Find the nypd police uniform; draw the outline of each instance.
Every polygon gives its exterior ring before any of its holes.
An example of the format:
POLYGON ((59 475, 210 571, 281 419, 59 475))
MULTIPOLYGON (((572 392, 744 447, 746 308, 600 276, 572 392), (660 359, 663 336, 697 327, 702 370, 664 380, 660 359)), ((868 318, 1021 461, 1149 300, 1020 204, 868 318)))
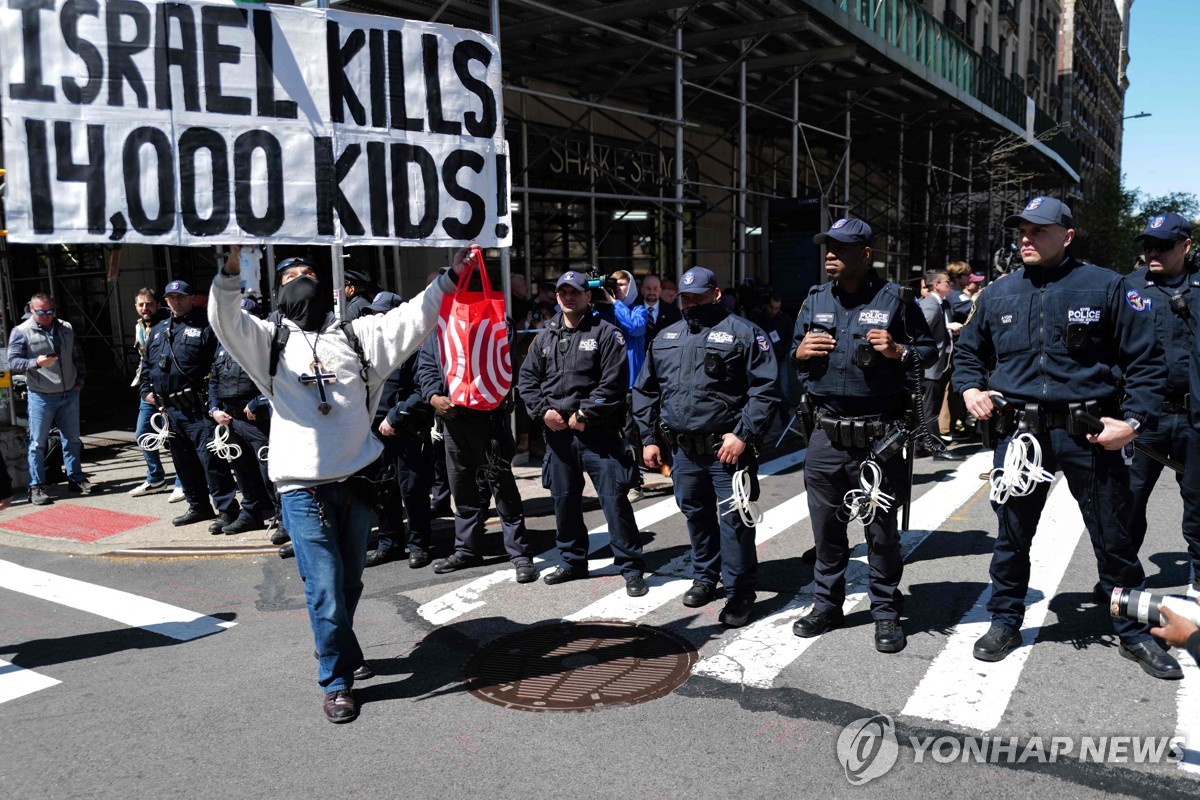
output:
MULTIPOLYGON (((151 332, 141 367, 140 395, 144 398, 153 391, 159 407, 164 407, 172 435, 167 441, 189 506, 189 512, 175 519, 176 524, 186 524, 214 517, 208 497, 211 495, 221 516, 231 524, 236 518, 241 508, 235 496, 235 484, 228 466, 208 450, 216 425, 207 412, 206 378, 212 366, 218 342, 203 308, 196 308, 181 318, 169 317, 155 325, 151 332)), ((185 281, 175 280, 166 285, 164 296, 174 293, 192 295, 192 288, 185 281)))
MULTIPOLYGON (((961 332, 954 360, 954 390, 995 390, 1011 403, 992 415, 996 468, 1002 468, 1009 439, 1025 431, 1038 439, 1045 471, 1062 471, 1078 503, 1097 557, 1100 587, 1107 594, 1116 586, 1140 588, 1145 576, 1126 525, 1131 502, 1129 472, 1120 452, 1090 444, 1075 412, 1126 420, 1134 428, 1151 429, 1161 414, 1167 371, 1162 348, 1157 340, 1152 304, 1138 289, 1115 272, 1067 256, 1057 264, 1024 267, 987 287, 979 296, 974 313, 961 332), (1125 397, 1122 409, 1118 378, 1122 378, 1125 397)), ((975 644, 975 658, 998 661, 1018 642, 1030 576, 1030 548, 1051 484, 1043 481, 1028 494, 993 503, 999 521, 990 572, 993 590, 988 605, 993 627, 975 644)), ((1124 618, 1111 619, 1121 642, 1121 653, 1158 677, 1180 677, 1178 665, 1151 641, 1147 626, 1124 618)), ((1048 227, 1055 231, 1074 228, 1070 209, 1054 198, 1038 197, 1004 223, 1011 228, 1028 222, 1034 235, 1048 227)))
MULTIPOLYGON (((1165 350, 1168 372, 1162 412, 1156 429, 1141 432, 1139 441, 1155 450, 1172 456, 1185 467, 1184 473, 1176 475, 1183 503, 1182 531, 1191 564, 1193 588, 1200 589, 1200 432, 1189 423, 1189 412, 1196 413, 1195 392, 1189 394, 1190 370, 1195 337, 1193 328, 1200 317, 1191 310, 1200 300, 1200 271, 1194 263, 1184 265, 1181 275, 1169 276, 1146 267, 1131 273, 1127 281, 1150 305, 1158 338, 1165 350)), ((1146 508, 1164 465, 1135 449, 1130 469, 1130 486, 1133 499, 1129 515, 1129 533, 1139 551, 1147 530, 1146 508)), ((1182 247, 1191 236, 1191 223, 1180 214, 1166 213, 1152 217, 1136 240, 1148 246, 1153 242, 1164 248, 1182 247)))
POLYGON ((222 527, 220 532, 230 535, 261 528, 266 517, 275 516, 276 497, 267 470, 266 462, 258 456, 262 448, 268 446, 270 420, 268 403, 257 387, 224 346, 218 346, 209 376, 208 387, 208 406, 210 418, 215 411, 222 411, 234 418, 229 422, 230 442, 240 446, 240 455, 230 463, 242 496, 241 511, 237 520, 222 527), (255 419, 251 421, 246 415, 247 407, 254 413, 255 419))
MULTIPOLYGON (((628 496, 629 489, 636 484, 636 463, 622 432, 627 413, 626 396, 630 380, 624 332, 587 309, 575 327, 568 325, 563 311, 556 314, 536 336, 519 373, 518 392, 532 419, 542 420, 549 411, 557 411, 565 422, 574 415, 583 420, 583 431, 568 427, 558 432, 545 427, 545 455, 542 479, 551 492, 555 510, 557 546, 563 563, 562 569, 547 576, 547 582, 556 583, 588 575, 588 536, 583 514, 584 472, 590 476, 608 525, 615 563, 627 581, 634 581, 633 595, 644 594, 642 544, 628 496)), ((568 286, 581 293, 587 291, 586 276, 570 270, 557 280, 557 290, 568 286)))
MULTIPOLYGON (((852 292, 840 281, 812 287, 796 320, 791 349, 793 354, 810 331, 830 334, 836 344, 829 354, 794 361, 801 385, 815 418, 803 470, 816 547, 814 607, 811 614, 796 623, 794 632, 803 637, 815 636, 841 623, 845 593, 845 572, 849 563, 848 518, 842 509, 848 492, 859 489, 863 461, 876 460, 882 474, 881 489, 897 499, 890 509, 878 508, 865 526, 870 571, 868 593, 876 626, 876 647, 884 652, 897 652, 906 643, 898 621, 903 606, 899 584, 903 570, 896 514, 909 492, 906 463, 897 446, 888 453, 873 454, 880 442, 897 433, 909 413, 918 369, 937 359, 936 346, 919 306, 896 284, 874 278, 864 256, 857 262, 845 262, 844 270, 854 270, 857 287, 852 292), (886 330, 903 349, 900 359, 883 357, 866 338, 871 330, 886 330)), ((818 245, 831 241, 869 246, 873 232, 864 221, 841 218, 826 232, 813 238, 818 245)))
MULTIPOLYGON (((775 358, 764 330, 732 313, 720 301, 682 310, 684 319, 663 329, 655 338, 633 389, 633 411, 643 446, 656 444, 661 434, 671 450, 675 498, 687 521, 692 548, 693 587, 684 597, 685 606, 701 606, 712 600, 719 580, 731 605, 738 606, 735 617, 744 617, 752 604, 758 576, 754 531, 735 510, 718 509, 718 503, 731 500, 735 472, 744 468, 751 482, 751 500, 757 493, 757 457, 754 446, 766 432, 779 402, 775 358), (747 445, 737 465, 725 465, 715 456, 725 433, 731 433, 747 445)), ((682 277, 679 292, 701 294, 718 287, 714 275, 704 267, 694 267, 682 277)))

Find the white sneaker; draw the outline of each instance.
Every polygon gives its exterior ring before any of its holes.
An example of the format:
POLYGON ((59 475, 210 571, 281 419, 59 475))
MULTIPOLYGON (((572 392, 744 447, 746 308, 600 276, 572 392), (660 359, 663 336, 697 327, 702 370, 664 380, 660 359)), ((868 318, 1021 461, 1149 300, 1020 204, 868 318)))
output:
POLYGON ((156 482, 146 481, 128 492, 131 497, 138 497, 157 492, 163 490, 167 480, 163 479, 156 482))
POLYGON ((183 501, 185 498, 185 494, 181 486, 176 486, 168 499, 168 503, 177 503, 183 501))
POLYGON ((638 487, 634 487, 629 491, 628 496, 629 502, 634 503, 641 501, 645 496, 644 491, 638 487))

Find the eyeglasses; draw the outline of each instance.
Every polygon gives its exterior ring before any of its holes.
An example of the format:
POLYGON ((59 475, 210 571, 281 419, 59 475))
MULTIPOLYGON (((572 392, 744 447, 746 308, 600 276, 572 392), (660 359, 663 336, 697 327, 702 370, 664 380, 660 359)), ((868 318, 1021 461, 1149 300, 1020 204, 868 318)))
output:
POLYGON ((32 310, 32 313, 39 316, 52 316, 56 313, 54 309, 48 309, 46 310, 32 310))
POLYGON ((1142 244, 1143 252, 1150 253, 1150 252, 1163 253, 1169 252, 1175 248, 1178 244, 1178 240, 1174 241, 1167 241, 1155 239, 1145 239, 1142 244))

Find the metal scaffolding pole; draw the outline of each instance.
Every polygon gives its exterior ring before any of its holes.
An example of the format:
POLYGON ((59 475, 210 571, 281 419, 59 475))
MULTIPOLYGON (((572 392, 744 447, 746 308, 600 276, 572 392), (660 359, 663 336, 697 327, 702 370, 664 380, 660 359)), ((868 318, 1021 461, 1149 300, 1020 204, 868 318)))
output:
MULTIPOLYGON (((532 211, 529 188, 526 184, 522 193, 521 211, 523 226, 524 270, 527 290, 532 300, 532 268, 531 225, 532 211)), ((523 94, 520 101, 522 164, 529 165, 528 128, 528 118, 526 114, 526 99, 523 94)), ((527 179, 523 183, 528 184, 527 179)))
MULTIPOLYGON (((904 165, 905 123, 904 114, 900 115, 896 191, 897 247, 898 252, 903 253, 908 248, 908 239, 904 221, 904 165)), ((903 264, 903 259, 897 256, 897 282, 903 283, 909 265, 903 264)))
POLYGON ((793 119, 791 134, 791 188, 790 197, 798 197, 799 139, 799 102, 800 98, 799 89, 799 77, 793 79, 792 115, 793 119))
MULTIPOLYGON (((500 251, 501 271, 502 283, 506 310, 512 308, 510 247, 501 247, 500 251)), ((490 0, 491 32, 494 37, 499 49, 501 40, 499 0, 490 0)), ((502 130, 504 122, 502 118, 499 122, 502 130)), ((515 419, 516 415, 512 415, 513 424, 515 427, 515 419)))
POLYGON ((737 251, 735 263, 735 286, 745 282, 747 265, 745 249, 746 244, 747 136, 747 95, 746 66, 744 58, 739 64, 739 133, 738 156, 738 197, 737 201, 738 217, 734 222, 736 231, 735 244, 737 251))
POLYGON ((684 83, 682 50, 683 44, 682 27, 677 27, 675 34, 675 75, 676 79, 675 92, 675 157, 674 171, 676 220, 675 225, 675 281, 677 285, 685 271, 683 257, 685 230, 684 202, 684 168, 683 129, 684 123, 683 110, 683 87, 684 83))

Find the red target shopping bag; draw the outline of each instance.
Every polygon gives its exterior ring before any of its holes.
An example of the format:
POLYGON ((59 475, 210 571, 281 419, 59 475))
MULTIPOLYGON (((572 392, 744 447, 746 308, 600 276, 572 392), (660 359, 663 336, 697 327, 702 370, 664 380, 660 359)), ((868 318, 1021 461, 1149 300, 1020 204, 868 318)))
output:
POLYGON ((481 250, 473 248, 460 275, 456 293, 443 298, 439 314, 438 332, 441 363, 448 387, 448 396, 455 405, 480 410, 493 410, 504 400, 512 385, 512 367, 503 290, 493 289, 484 266, 481 250), (473 274, 479 273, 481 290, 469 290, 473 274))

